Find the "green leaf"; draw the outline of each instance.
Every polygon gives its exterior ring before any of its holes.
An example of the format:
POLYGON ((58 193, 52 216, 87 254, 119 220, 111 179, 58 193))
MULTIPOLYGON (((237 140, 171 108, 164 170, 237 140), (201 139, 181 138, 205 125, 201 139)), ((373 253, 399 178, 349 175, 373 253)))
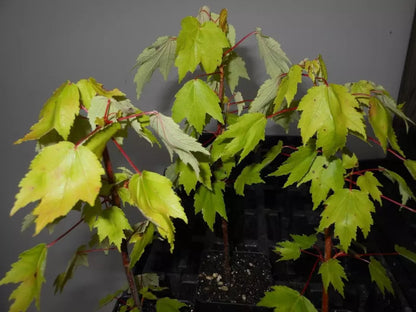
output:
POLYGON ((273 101, 276 97, 280 78, 277 75, 276 77, 266 80, 260 87, 258 91, 256 96, 250 106, 249 112, 259 112, 268 115, 272 113, 273 109, 273 101))
POLYGON ((274 107, 273 113, 278 112, 281 108, 284 98, 286 101, 287 105, 290 105, 294 98, 297 92, 298 84, 302 82, 302 67, 298 65, 293 65, 290 69, 288 73, 285 77, 281 78, 277 92, 277 95, 274 101, 275 106, 274 107))
POLYGON ((257 305, 260 306, 272 308, 274 312, 318 312, 311 302, 305 297, 295 290, 285 286, 272 286, 272 290, 265 293, 265 295, 260 301, 257 305))
POLYGON ((77 86, 68 81, 59 87, 45 104, 42 109, 39 116, 39 121, 31 127, 31 131, 22 138, 15 142, 17 144, 29 140, 35 140, 39 139, 54 129, 66 140, 67 139, 76 116, 79 114, 80 105, 79 100, 79 92, 77 86))
POLYGON ((154 233, 155 229, 153 223, 149 223, 147 220, 144 225, 144 230, 137 231, 134 235, 129 241, 134 242, 134 246, 130 254, 130 267, 132 268, 141 257, 145 250, 146 246, 152 243, 154 237, 154 233))
POLYGON ((353 153, 352 153, 347 150, 345 148, 342 154, 342 162, 343 168, 347 170, 350 169, 357 167, 358 167, 358 160, 357 156, 353 153))
POLYGON ((229 54, 228 66, 225 67, 225 77, 228 83, 231 93, 235 93, 234 92, 235 89, 238 84, 240 78, 250 79, 248 74, 247 71, 244 60, 234 52, 233 52, 229 54))
POLYGON ((369 194, 373 199, 378 201, 381 205, 382 204, 381 197, 382 194, 378 187, 382 186, 382 185, 373 174, 373 173, 368 171, 363 175, 358 177, 357 182, 357 186, 359 186, 361 190, 369 194))
POLYGON ((396 251, 400 255, 411 261, 416 264, 416 253, 409 250, 403 247, 396 245, 394 246, 396 251))
POLYGON ((161 298, 156 301, 156 312, 180 312, 180 308, 185 307, 187 305, 181 302, 176 299, 173 299, 166 297, 163 298, 161 298))
POLYGON ((214 161, 220 158, 234 157, 238 153, 240 153, 240 161, 246 157, 255 147, 259 142, 265 138, 265 129, 267 120, 262 113, 249 113, 238 117, 237 121, 233 124, 225 131, 217 137, 213 144, 211 155, 214 161))
POLYGON ((321 214, 322 218, 319 227, 320 230, 324 230, 334 223, 334 234, 339 238, 341 246, 344 251, 348 251, 351 241, 356 239, 357 228, 360 228, 366 238, 373 223, 371 212, 375 212, 374 204, 369 199, 367 193, 354 189, 345 189, 337 190, 325 202, 326 207, 321 214))
POLYGON ((99 309, 111 303, 115 300, 121 295, 122 295, 125 290, 124 288, 116 291, 107 295, 101 299, 99 301, 99 309))
POLYGON ((150 116, 150 126, 160 138, 165 145, 169 153, 172 161, 173 153, 177 154, 183 163, 188 164, 193 168, 197 176, 199 176, 200 170, 198 158, 194 153, 199 153, 205 155, 209 155, 209 152, 194 138, 190 136, 181 130, 178 124, 175 123, 171 118, 160 113, 150 116))
POLYGON ((373 257, 370 257, 369 270, 371 278, 371 280, 375 282, 380 290, 383 294, 384 297, 385 293, 385 290, 389 291, 392 294, 394 294, 394 289, 393 289, 391 280, 390 280, 385 269, 381 263, 373 257))
POLYGON ((75 205, 79 200, 86 201, 92 206, 101 188, 101 177, 104 173, 102 166, 95 154, 86 147, 82 146, 76 146, 72 143, 64 141, 57 144, 46 147, 34 158, 30 165, 30 170, 19 184, 20 190, 16 197, 15 203, 11 211, 11 216, 21 208, 32 202, 40 200, 39 205, 32 211, 36 218, 36 225, 35 234, 38 234, 45 226, 61 216, 65 216, 75 205))
POLYGON ((172 108, 172 119, 179 123, 185 118, 186 118, 189 124, 193 126, 198 133, 202 133, 203 128, 206 123, 206 116, 207 114, 211 116, 219 122, 223 124, 223 117, 219 103, 219 99, 215 92, 203 81, 199 79, 193 79, 184 84, 184 85, 177 93, 175 96, 176 99, 172 108))
POLYGON ((281 151, 283 143, 281 140, 279 143, 271 148, 270 149, 265 156, 262 162, 258 164, 254 164, 244 167, 240 174, 235 181, 234 186, 236 193, 240 195, 244 195, 244 189, 245 185, 251 185, 257 183, 264 183, 264 181, 260 175, 261 170, 263 169, 273 161, 281 151))
POLYGON ((170 218, 178 218, 187 223, 187 218, 183 208, 180 203, 180 200, 173 190, 171 181, 167 178, 157 173, 146 171, 141 172, 143 173, 133 175, 129 183, 129 188, 132 199, 144 216, 150 221, 155 224, 161 236, 167 239, 171 247, 171 251, 173 251, 174 245, 174 236, 175 228, 170 218))
POLYGON ((225 187, 225 183, 221 181, 219 182, 214 182, 212 186, 212 191, 203 185, 200 186, 195 194, 194 199, 195 213, 201 212, 204 220, 213 232, 213 226, 215 222, 216 214, 217 212, 223 219, 227 220, 226 210, 225 205, 223 192, 225 187))
POLYGON ((316 235, 291 235, 293 241, 284 241, 278 243, 274 250, 278 254, 282 257, 277 261, 294 260, 299 258, 301 254, 301 250, 308 249, 314 245, 316 241, 316 235))
POLYGON ((114 244, 121 252, 121 241, 125 238, 124 230, 130 230, 132 229, 123 211, 119 207, 113 206, 106 209, 98 216, 94 226, 97 230, 100 241, 102 241, 108 238, 110 243, 114 244))
POLYGON ((400 118, 404 121, 406 126, 406 130, 408 131, 408 124, 409 122, 413 124, 413 125, 416 123, 406 116, 402 110, 402 105, 397 105, 396 101, 390 96, 389 96, 387 92, 382 88, 384 92, 380 93, 380 92, 376 94, 376 96, 386 109, 387 109, 392 113, 400 118))
POLYGON ((223 49, 229 47, 229 43, 224 32, 212 21, 203 22, 202 26, 195 17, 188 16, 183 19, 181 23, 181 30, 177 38, 177 44, 175 65, 178 67, 179 81, 183 79, 185 75, 188 71, 193 72, 200 62, 207 73, 213 73, 222 61, 223 49))
POLYGON ((148 82, 156 69, 158 68, 166 81, 169 73, 174 63, 175 59, 177 43, 175 37, 164 36, 156 39, 156 41, 150 46, 144 49, 141 54, 137 58, 135 66, 138 67, 134 80, 136 87, 137 99, 139 99, 144 85, 148 82))
POLYGON ((88 139, 85 143, 84 146, 88 147, 97 157, 97 158, 101 158, 103 152, 109 140, 116 135, 117 132, 121 129, 121 125, 118 123, 113 123, 106 126, 97 131, 90 137, 88 139))
POLYGON ((348 91, 346 87, 340 85, 330 84, 311 87, 305 96, 300 101, 298 108, 302 113, 298 124, 304 144, 317 133, 316 147, 321 147, 324 155, 329 157, 345 146, 348 130, 350 130, 355 134, 359 134, 362 138, 366 138, 365 126, 362 113, 358 111, 358 104, 354 97, 348 91))
POLYGON ((415 199, 416 199, 412 191, 405 181, 405 179, 398 174, 392 171, 382 167, 379 167, 383 169, 382 172, 388 179, 394 183, 397 183, 399 187, 399 191, 402 199, 401 202, 404 206, 407 203, 410 198, 415 199))
POLYGON ((287 160, 275 171, 269 174, 269 176, 278 176, 289 175, 284 187, 286 187, 302 180, 309 171, 317 155, 316 149, 313 141, 312 141, 306 145, 299 147, 297 151, 293 152, 287 160))
POLYGON ((103 96, 95 96, 91 101, 90 108, 88 111, 88 119, 90 123, 92 129, 96 129, 96 125, 101 126, 101 127, 105 125, 109 122, 117 122, 117 118, 141 112, 141 111, 134 107, 128 99, 118 101, 114 99, 110 99, 103 96), (107 118, 107 120, 104 119, 107 118))
POLYGON ((289 68, 290 60, 289 60, 277 41, 270 37, 262 34, 261 28, 256 28, 256 37, 258 45, 259 52, 261 57, 264 61, 267 72, 271 78, 277 77, 278 76, 289 71, 289 68))
POLYGON ((348 280, 343 267, 337 259, 330 259, 322 263, 318 273, 321 274, 324 287, 328 291, 329 284, 332 284, 336 291, 344 297, 344 283, 343 279, 348 280))
POLYGON ((70 261, 65 271, 57 276, 54 282, 55 291, 55 295, 57 292, 62 293, 63 290, 66 284, 73 276, 75 270, 80 266, 84 266, 88 267, 88 260, 87 253, 83 252, 86 250, 86 247, 87 246, 83 245, 78 248, 73 256, 70 261))
POLYGON ((29 307, 32 301, 35 300, 35 303, 38 310, 40 309, 40 297, 41 287, 45 280, 44 275, 47 253, 48 250, 46 244, 40 244, 30 249, 25 251, 19 255, 19 260, 11 265, 13 266, 0 281, 0 285, 3 285, 11 283, 21 283, 10 295, 9 300, 14 300, 13 304, 10 307, 9 312, 15 312, 26 311, 29 307))
POLYGON ((414 179, 416 180, 416 161, 414 160, 407 159, 403 161, 403 162, 409 172, 413 178, 414 179))

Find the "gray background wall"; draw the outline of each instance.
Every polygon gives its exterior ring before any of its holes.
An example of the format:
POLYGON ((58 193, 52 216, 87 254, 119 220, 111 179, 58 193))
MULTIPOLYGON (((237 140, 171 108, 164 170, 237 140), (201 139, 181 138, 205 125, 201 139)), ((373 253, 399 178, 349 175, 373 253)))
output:
MULTIPOLYGON (((23 136, 37 119, 41 107, 54 90, 67 79, 74 81, 92 76, 109 88, 119 87, 132 99, 136 99, 131 69, 139 52, 161 35, 177 35, 182 17, 195 14, 204 3, 218 13, 223 7, 229 8, 229 21, 237 28, 237 39, 260 26, 265 33, 277 39, 293 62, 297 62, 306 57, 313 58, 322 53, 327 64, 330 82, 338 83, 367 79, 383 84, 395 98, 398 94, 415 5, 415 0, 351 0, 347 1, 331 0, 257 0, 189 1, 89 0, 40 0, 34 1, 0 0, 0 93, 2 116, 0 125, 1 147, 1 194, 2 202, 0 212, 0 277, 4 274, 22 251, 40 242, 50 242, 77 220, 76 214, 50 236, 46 232, 33 238, 31 230, 22 233, 18 230, 25 212, 20 212, 11 219, 8 214, 13 204, 19 180, 23 177, 34 154, 34 143, 13 145, 14 141, 23 136)), ((55 276, 64 269, 75 248, 85 242, 87 229, 81 226, 79 233, 73 233, 49 251, 47 267, 47 283, 42 290, 41 311, 93 311, 100 298, 124 285, 119 256, 96 254, 90 256, 90 269, 80 269, 63 294, 54 296, 52 286, 55 276)), ((177 74, 171 74, 169 82, 161 83, 160 75, 156 75, 150 84, 145 87, 142 98, 136 105, 145 110, 156 109, 167 114, 175 92, 172 88, 177 74)), ((256 87, 266 78, 256 52, 248 52, 256 46, 255 38, 250 38, 239 51, 246 59, 252 80, 244 85, 247 98, 254 96, 256 87)), ((145 143, 133 143, 127 149, 134 153, 134 161, 141 168, 161 171, 169 159, 164 150, 141 156, 140 151, 151 151, 145 143)), ((0 311, 6 311, 11 287, 0 287, 0 311)), ((379 157, 379 154, 365 154, 366 157, 379 157)), ((109 306, 102 311, 112 311, 109 306)))

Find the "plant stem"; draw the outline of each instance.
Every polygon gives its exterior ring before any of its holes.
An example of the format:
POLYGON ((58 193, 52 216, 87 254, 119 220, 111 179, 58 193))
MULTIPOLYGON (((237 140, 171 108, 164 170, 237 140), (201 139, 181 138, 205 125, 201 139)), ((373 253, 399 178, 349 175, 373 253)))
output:
MULTIPOLYGON (((133 300, 136 307, 141 311, 141 306, 138 294, 138 292, 133 273, 130 269, 130 262, 128 248, 128 243, 125 237, 122 241, 120 249, 121 249, 122 262, 133 300)), ((115 179, 109 154, 107 147, 103 150, 103 157, 104 165, 109 184, 112 184, 115 182, 115 179)), ((121 207, 121 200, 115 188, 112 188, 112 197, 111 201, 114 206, 121 207)))
MULTIPOLYGON (((331 259, 332 255, 332 233, 330 228, 326 228, 325 231, 325 241, 324 258, 324 262, 328 261, 331 259)), ((324 285, 323 284, 322 295, 322 304, 321 311, 324 312, 328 312, 329 310, 329 299, 328 292, 324 285)))
POLYGON ((67 235, 79 225, 84 221, 82 218, 80 220, 64 233, 57 238, 53 241, 47 245, 48 248, 53 246, 54 245, 63 238, 67 235))
POLYGON ((231 274, 230 255, 229 241, 228 230, 228 223, 223 217, 222 220, 222 231, 224 247, 224 269, 226 280, 227 282, 231 282, 231 274))

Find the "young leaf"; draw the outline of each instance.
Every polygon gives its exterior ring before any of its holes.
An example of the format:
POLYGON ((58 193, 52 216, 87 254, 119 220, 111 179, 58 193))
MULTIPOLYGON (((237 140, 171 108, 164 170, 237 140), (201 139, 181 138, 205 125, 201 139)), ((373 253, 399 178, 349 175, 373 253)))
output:
POLYGON ((389 291, 392 294, 394 294, 394 290, 392 286, 392 282, 388 276, 386 271, 382 264, 377 260, 373 257, 370 257, 369 270, 371 278, 371 280, 375 282, 382 293, 384 297, 385 293, 385 290, 389 291))
POLYGON ((88 147, 96 156, 100 159, 105 148, 108 142, 111 138, 115 136, 118 131, 121 130, 121 124, 119 123, 112 123, 102 128, 98 131, 97 131, 90 137, 88 139, 85 143, 84 146, 88 147))
POLYGON ((273 113, 273 108, 272 104, 277 95, 278 86, 280 78, 276 76, 265 81, 260 87, 254 100, 250 105, 249 112, 260 112, 266 115, 273 113))
POLYGON ((141 257, 145 250, 146 246, 153 242, 154 234, 155 229, 153 223, 151 223, 147 221, 147 225, 145 226, 145 230, 135 234, 131 239, 131 241, 134 241, 134 246, 130 254, 130 267, 132 268, 141 257))
POLYGON ((396 245, 394 246, 396 251, 400 255, 411 261, 416 264, 416 253, 409 250, 403 247, 396 245))
POLYGON ((37 216, 35 234, 38 234, 45 226, 61 216, 65 216, 75 205, 79 200, 86 201, 92 206, 101 188, 101 175, 105 173, 101 164, 94 153, 84 146, 75 146, 72 142, 63 141, 57 144, 46 147, 33 159, 30 166, 30 170, 20 182, 20 191, 16 196, 16 200, 11 212, 11 216, 21 208, 32 202, 40 200, 39 205, 33 210, 33 214, 37 216))
POLYGON ((185 118, 186 118, 189 124, 193 126, 198 133, 202 133, 202 129, 206 123, 206 115, 208 114, 221 123, 223 123, 223 117, 219 103, 219 99, 215 92, 203 81, 199 79, 192 79, 186 83, 177 93, 175 96, 176 99, 172 108, 172 119, 179 123, 185 118))
POLYGON ((339 85, 331 84, 327 86, 325 85, 315 86, 309 89, 307 93, 300 101, 298 108, 302 113, 298 125, 300 129, 303 142, 307 142, 313 136, 317 134, 316 146, 321 147, 324 155, 328 158, 345 146, 348 130, 350 130, 366 139, 365 126, 362 113, 357 110, 358 104, 354 97, 348 91, 346 87, 339 85))
POLYGON ((284 73, 288 73, 290 61, 284 52, 280 47, 280 45, 277 41, 270 37, 263 35, 261 28, 256 28, 256 38, 258 43, 258 47, 261 58, 263 59, 265 63, 266 71, 272 79, 284 73))
POLYGON ((223 49, 229 47, 229 42, 224 32, 212 21, 207 21, 201 25, 195 17, 188 16, 183 19, 181 23, 182 28, 177 38, 177 44, 175 66, 178 67, 179 80, 180 82, 188 71, 193 72, 200 62, 207 73, 211 73, 215 71, 217 67, 221 64, 222 60, 223 49))
POLYGON ((161 298, 156 301, 156 312, 180 312, 181 307, 186 307, 186 304, 185 304, 181 302, 176 299, 172 299, 167 297, 163 297, 165 298, 161 298))
POLYGON ((348 280, 343 267, 337 259, 330 259, 322 263, 318 272, 322 277, 323 284, 327 292, 330 283, 344 298, 344 283, 343 279, 348 280))
POLYGON ((41 287, 45 280, 44 275, 47 253, 47 246, 44 244, 40 244, 30 249, 25 251, 19 255, 19 260, 12 265, 12 267, 0 281, 0 285, 11 283, 21 283, 10 295, 9 300, 15 299, 8 312, 17 312, 26 311, 29 307, 32 301, 35 300, 35 303, 38 310, 40 309, 40 297, 41 287))
POLYGON ((55 291, 55 295, 58 292, 62 293, 63 290, 67 282, 71 279, 76 268, 80 266, 88 266, 88 260, 87 253, 84 252, 87 246, 83 245, 82 244, 76 251, 69 263, 65 271, 57 276, 54 282, 55 291))
POLYGON ((234 157, 238 153, 240 153, 240 161, 249 154, 259 142, 265 138, 265 129, 267 120, 262 113, 249 113, 238 117, 236 122, 231 125, 227 130, 217 137, 213 144, 213 147, 211 153, 213 160, 217 160, 220 158, 234 157))
POLYGON ((290 157, 275 171, 269 174, 269 176, 278 176, 289 175, 284 187, 286 187, 294 183, 301 181, 309 171, 317 155, 316 149, 313 140, 307 144, 298 148, 298 150, 292 153, 290 157))
POLYGON ((287 106, 291 104, 297 92, 298 84, 302 82, 302 68, 298 65, 293 65, 290 69, 287 75, 280 80, 279 86, 276 97, 274 101, 275 106, 274 107, 273 113, 278 112, 281 108, 284 99, 286 99, 287 106))
POLYGON ((162 140, 168 151, 172 160, 174 152, 178 155, 182 162, 191 166, 195 172, 199 177, 200 169, 198 160, 194 153, 200 153, 204 155, 209 155, 209 152, 194 138, 188 135, 180 129, 179 125, 174 122, 171 118, 160 113, 150 116, 150 126, 162 140))
POLYGON ((187 218, 183 208, 180 203, 180 200, 173 190, 171 181, 162 175, 153 172, 143 171, 142 173, 133 175, 129 183, 129 188, 132 199, 139 209, 148 220, 155 224, 161 236, 167 239, 171 247, 171 251, 173 251, 174 245, 174 236, 175 228, 170 218, 178 218, 187 223, 187 218))
POLYGON ((67 139, 76 116, 79 114, 80 105, 79 100, 79 92, 77 86, 68 81, 60 86, 54 93, 50 99, 46 102, 41 111, 39 117, 39 121, 31 127, 31 131, 22 138, 15 142, 17 144, 29 140, 35 140, 39 139, 54 129, 66 140, 67 139))
POLYGON ((139 67, 133 81, 136 83, 136 89, 137 99, 139 99, 144 85, 148 82, 156 69, 159 68, 159 69, 165 80, 167 80, 169 72, 174 64, 177 44, 174 37, 163 36, 156 39, 156 41, 150 46, 144 49, 141 54, 137 58, 135 67, 139 67))
POLYGON ((366 238, 373 223, 371 212, 375 212, 374 204, 369 199, 367 193, 354 189, 350 190, 345 188, 343 189, 337 190, 325 201, 326 207, 321 214, 322 218, 318 229, 323 230, 333 224, 334 224, 334 234, 339 238, 341 247, 345 251, 347 251, 353 239, 356 239, 357 228, 360 228, 366 238))
POLYGON ((94 226, 97 230, 100 241, 102 241, 108 238, 110 243, 115 245, 118 249, 120 251, 122 239, 126 238, 124 232, 126 230, 132 230, 132 229, 124 213, 120 208, 115 206, 106 209, 98 216, 94 226))
POLYGON ((373 173, 368 171, 363 175, 358 177, 357 182, 357 186, 363 191, 369 193, 371 197, 375 200, 377 200, 382 206, 381 196, 382 194, 378 187, 382 186, 382 185, 373 174, 373 173))
POLYGON ((106 124, 105 117, 106 117, 108 121, 116 122, 118 117, 125 116, 136 113, 142 112, 135 107, 134 107, 128 99, 118 101, 114 99, 109 99, 103 96, 95 96, 91 101, 90 108, 88 111, 88 119, 90 123, 92 129, 96 129, 96 125, 103 126, 106 124))
POLYGON ((244 60, 234 52, 233 52, 229 54, 228 66, 225 67, 225 77, 227 80, 231 93, 234 93, 234 91, 239 82, 239 78, 244 78, 249 80, 250 79, 248 74, 247 71, 244 60))
POLYGON ((291 260, 295 260, 299 258, 301 254, 301 250, 311 248, 315 244, 316 240, 316 235, 291 235, 293 241, 284 241, 278 243, 274 250, 278 254, 282 257, 277 261, 291 260))
POLYGON ((388 179, 394 183, 395 182, 397 183, 399 187, 399 191, 402 199, 401 202, 404 206, 407 203, 410 198, 415 199, 416 199, 412 191, 405 181, 405 179, 398 174, 392 171, 382 167, 379 167, 383 169, 382 172, 388 179))
POLYGON ((260 301, 257 305, 265 307, 274 308, 274 312, 318 312, 311 302, 305 297, 295 290, 285 286, 272 286, 272 290, 265 293, 265 295, 260 301))
POLYGON ((215 222, 216 214, 217 213, 226 220, 227 220, 226 210, 225 205, 223 192, 225 187, 225 185, 223 181, 213 183, 211 191, 203 185, 200 185, 194 197, 195 212, 196 214, 202 211, 202 215, 204 220, 213 232, 213 226, 215 222))

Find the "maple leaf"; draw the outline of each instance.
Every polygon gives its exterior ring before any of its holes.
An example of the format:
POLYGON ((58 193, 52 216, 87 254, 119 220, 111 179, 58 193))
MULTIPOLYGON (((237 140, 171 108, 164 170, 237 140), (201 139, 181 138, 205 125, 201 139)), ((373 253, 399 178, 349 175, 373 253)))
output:
POLYGON ((147 219, 156 225, 158 231, 162 237, 167 239, 171 247, 171 251, 173 251, 174 245, 174 226, 170 218, 178 218, 187 223, 187 218, 183 208, 180 203, 180 199, 173 190, 171 181, 167 178, 157 173, 148 171, 144 171, 140 174, 136 174, 131 177, 129 184, 129 188, 132 199, 138 208, 147 219))
POLYGON ((229 128, 216 138, 212 146, 211 155, 214 161, 220 158, 226 158, 235 156, 236 154, 240 152, 240 161, 248 155, 261 140, 264 140, 265 136, 265 129, 267 120, 263 114, 259 113, 248 113, 238 117, 236 122, 232 124, 229 128))
POLYGON ((291 235, 293 241, 283 241, 278 243, 274 250, 278 254, 282 257, 277 261, 294 260, 299 258, 301 254, 301 250, 311 248, 315 244, 316 240, 316 235, 291 235))
POLYGON ((334 84, 315 86, 309 89, 307 93, 300 101, 298 108, 302 113, 298 124, 304 144, 317 133, 316 147, 321 147, 324 155, 329 157, 345 146, 348 130, 365 139, 366 135, 365 126, 362 113, 357 110, 358 104, 354 97, 349 93, 347 88, 343 86, 334 84))
POLYGON ((172 160, 174 152, 178 155, 182 162, 191 166, 195 172, 199 177, 200 169, 198 160, 194 153, 199 153, 203 155, 209 155, 209 152, 194 138, 182 131, 178 125, 171 118, 160 113, 150 116, 150 126, 162 140, 168 151, 172 160))
POLYGON ((96 158, 101 158, 103 152, 106 146, 108 141, 113 137, 121 130, 121 126, 120 123, 113 123, 102 128, 89 137, 87 141, 83 145, 87 147, 98 157, 96 158))
POLYGON ((55 129, 62 138, 67 139, 76 116, 79 114, 79 92, 77 86, 68 81, 60 86, 48 100, 44 105, 40 113, 38 122, 31 127, 30 132, 14 143, 18 144, 24 141, 40 139, 40 138, 48 133, 52 130, 55 129))
POLYGON ((223 192, 225 187, 225 183, 221 181, 217 182, 214 182, 212 186, 212 191, 203 185, 200 186, 194 196, 195 214, 201 212, 204 220, 213 232, 213 226, 215 222, 216 214, 217 212, 223 219, 227 220, 226 210, 225 205, 223 192))
POLYGON ((177 38, 177 44, 175 65, 178 67, 179 82, 180 82, 188 71, 193 72, 200 62, 207 73, 214 72, 221 63, 222 61, 223 49, 229 47, 229 42, 225 34, 214 22, 210 21, 205 22, 201 25, 195 17, 188 16, 183 19, 181 23, 181 30, 177 38))
POLYGON ((370 277, 371 275, 371 280, 375 282, 382 293, 384 297, 385 293, 385 290, 389 291, 392 294, 394 294, 394 289, 393 289, 391 280, 390 280, 385 269, 381 263, 373 257, 370 257, 369 267, 370 277))
POLYGON ((181 122, 185 117, 189 124, 193 126, 198 133, 201 133, 206 122, 206 116, 207 114, 211 116, 219 122, 223 124, 223 117, 219 103, 219 99, 215 92, 203 81, 199 79, 193 79, 184 84, 184 85, 177 93, 175 96, 175 101, 172 108, 172 118, 177 122, 181 122))
POLYGON ((412 191, 406 182, 405 179, 395 172, 382 167, 379 167, 384 170, 382 170, 383 175, 385 175, 388 179, 394 183, 397 183, 399 188, 399 192, 402 198, 401 202, 404 206, 408 201, 410 199, 415 199, 416 201, 416 198, 412 191))
POLYGON ((136 83, 136 89, 137 99, 139 99, 144 85, 148 82, 156 69, 159 68, 160 72, 165 80, 167 80, 169 72, 174 64, 177 44, 174 37, 164 36, 156 39, 156 41, 151 45, 143 50, 141 54, 137 58, 135 67, 139 67, 133 81, 136 83))
POLYGON ((345 189, 336 190, 325 202, 326 207, 321 214, 322 218, 319 227, 320 230, 324 230, 334 223, 334 234, 340 239, 340 244, 344 251, 347 251, 351 243, 352 239, 356 239, 357 228, 360 228, 366 238, 373 223, 371 212, 375 211, 374 205, 370 200, 367 193, 354 189, 345 189))
POLYGON ((244 195, 244 189, 245 185, 249 185, 257 183, 264 183, 264 181, 260 175, 261 170, 263 169, 273 161, 281 151, 283 143, 282 141, 279 141, 277 145, 273 146, 267 153, 264 158, 262 162, 258 164, 254 164, 244 167, 240 174, 235 181, 234 186, 236 193, 240 195, 244 195))
POLYGON ((121 252, 121 242, 125 237, 124 230, 132 230, 132 229, 123 211, 119 207, 113 206, 106 209, 98 216, 96 222, 95 220, 94 226, 97 230, 98 235, 101 242, 107 238, 111 244, 114 244, 121 252))
POLYGON ((87 253, 83 252, 86 250, 86 247, 87 246, 83 245, 78 248, 73 256, 69 262, 67 267, 65 271, 57 276, 54 282, 55 291, 55 295, 58 292, 62 293, 63 290, 66 284, 72 277, 76 268, 80 266, 88 266, 88 260, 87 253))
POLYGON ((94 153, 86 147, 82 146, 75 146, 72 142, 63 141, 53 145, 45 147, 32 161, 30 165, 30 170, 19 184, 20 190, 16 196, 16 200, 10 214, 12 215, 29 203, 40 200, 39 205, 32 211, 36 218, 36 225, 35 234, 38 234, 45 226, 61 216, 65 216, 75 205, 79 200, 86 201, 92 206, 101 188, 101 177, 104 173, 102 166, 94 153))
POLYGON ((274 39, 268 36, 262 34, 261 28, 256 28, 256 37, 258 45, 259 52, 261 57, 264 61, 267 72, 271 78, 273 78, 282 74, 288 72, 289 68, 290 61, 284 52, 281 48, 279 43, 274 39))
POLYGON ((290 157, 275 171, 269 174, 269 176, 278 176, 289 175, 284 187, 286 187, 302 180, 309 171, 317 155, 316 149, 313 140, 307 144, 298 148, 298 150, 292 153, 290 157))
POLYGON ((327 291, 330 283, 335 289, 339 293, 344 297, 344 284, 343 279, 348 280, 343 267, 337 259, 330 259, 322 263, 318 272, 321 276, 326 291, 327 291))
POLYGON ((172 299, 168 297, 164 297, 164 298, 157 299, 156 304, 156 311, 159 312, 180 312, 182 307, 186 307, 187 305, 180 301, 176 299, 172 299))
POLYGON ((252 103, 251 101, 249 112, 260 112, 266 115, 272 114, 273 108, 273 101, 277 95, 278 86, 280 78, 276 76, 265 81, 260 87, 255 98, 252 103))
POLYGON ((9 312, 15 312, 26 311, 29 307, 32 301, 35 300, 35 303, 38 310, 40 309, 40 297, 41 287, 45 280, 44 276, 47 254, 47 246, 44 244, 40 244, 30 249, 25 251, 19 255, 19 260, 11 265, 13 266, 0 281, 0 285, 11 283, 21 283, 10 295, 9 300, 14 300, 13 304, 10 307, 9 312))
POLYGON ((250 79, 248 74, 247 71, 244 60, 234 52, 233 52, 229 54, 228 59, 228 64, 225 68, 225 78, 227 79, 228 83, 231 93, 235 93, 234 92, 235 89, 238 84, 239 78, 244 78, 249 80, 250 79))
POLYGON ((257 305, 265 307, 274 308, 274 312, 318 312, 311 302, 305 297, 295 290, 290 288, 286 286, 272 286, 272 290, 265 293, 265 295, 260 301, 257 305))
POLYGON ((416 180, 416 162, 415 160, 407 159, 403 161, 403 162, 405 166, 413 178, 414 179, 416 180))
POLYGON ((395 245, 394 247, 396 252, 400 255, 411 261, 416 264, 416 253, 409 250, 405 248, 398 245, 395 245))
POLYGON ((130 254, 130 266, 131 268, 138 262, 145 250, 146 246, 153 242, 155 228, 152 222, 145 221, 138 231, 137 230, 131 238, 130 237, 130 242, 134 242, 134 246, 130 254))
POLYGON ((300 65, 295 65, 290 68, 288 73, 285 77, 281 78, 277 92, 274 102, 275 106, 274 107, 273 113, 278 112, 281 108, 284 98, 286 101, 287 105, 290 105, 294 98, 297 92, 298 84, 302 82, 302 69, 300 65))
POLYGON ((361 190, 368 193, 375 200, 377 200, 382 206, 381 196, 382 194, 378 187, 382 186, 382 185, 373 174, 373 173, 368 171, 363 175, 358 177, 357 182, 357 186, 359 186, 361 190))

